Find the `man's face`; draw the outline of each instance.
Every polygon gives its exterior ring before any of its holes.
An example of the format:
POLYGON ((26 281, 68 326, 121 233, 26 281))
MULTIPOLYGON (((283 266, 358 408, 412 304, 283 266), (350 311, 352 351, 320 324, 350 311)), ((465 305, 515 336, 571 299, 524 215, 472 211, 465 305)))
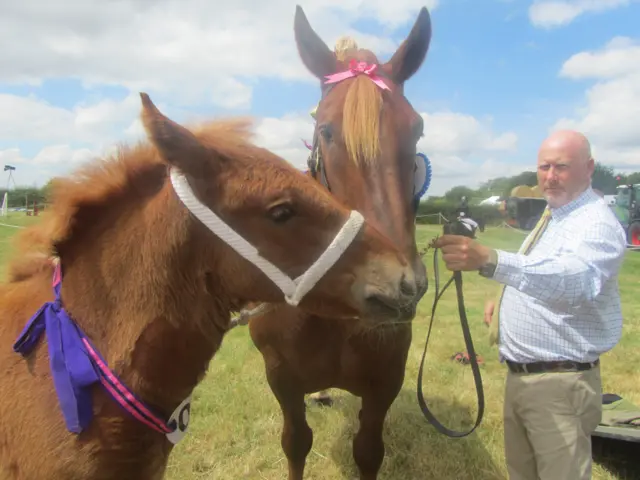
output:
POLYGON ((544 147, 539 151, 537 175, 539 187, 551 208, 559 208, 569 203, 580 195, 589 185, 594 166, 593 158, 588 160, 560 147, 544 147))

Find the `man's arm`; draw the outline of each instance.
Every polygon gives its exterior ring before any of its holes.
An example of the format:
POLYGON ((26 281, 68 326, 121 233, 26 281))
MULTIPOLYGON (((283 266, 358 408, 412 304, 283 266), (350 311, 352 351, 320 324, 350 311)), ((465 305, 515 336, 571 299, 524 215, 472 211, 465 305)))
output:
POLYGON ((545 256, 543 252, 537 254, 523 255, 498 250, 495 270, 492 279, 512 287, 530 296, 552 305, 575 307, 585 302, 593 301, 600 292, 605 282, 618 273, 625 254, 625 239, 618 229, 604 222, 597 222, 580 231, 580 237, 574 239, 578 246, 575 252, 553 257, 545 256))

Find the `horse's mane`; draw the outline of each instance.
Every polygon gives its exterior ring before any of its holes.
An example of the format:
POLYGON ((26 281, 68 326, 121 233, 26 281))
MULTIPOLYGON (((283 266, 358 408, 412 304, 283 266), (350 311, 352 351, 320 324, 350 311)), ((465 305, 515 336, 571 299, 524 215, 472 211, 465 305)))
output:
MULTIPOLYGON (((348 154, 355 162, 370 162, 377 157, 379 150, 379 125, 382 102, 382 96, 379 88, 367 76, 359 75, 353 80, 348 89, 343 107, 343 120, 342 131, 348 154)), ((351 59, 347 59, 342 63, 346 66, 351 59)))
MULTIPOLYGON (((99 157, 82 165, 70 175, 53 179, 50 185, 48 204, 40 222, 25 229, 14 237, 15 253, 8 266, 8 282, 24 280, 40 272, 50 270, 52 265, 51 260, 56 254, 54 246, 70 237, 80 211, 86 207, 94 207, 108 204, 127 194, 129 186, 146 175, 163 166, 163 162, 154 146, 146 140, 133 145, 118 144, 110 155, 99 157)), ((229 158, 240 159, 248 157, 256 147, 248 142, 251 135, 252 120, 246 118, 209 121, 191 126, 189 130, 196 135, 203 144, 213 148, 222 155, 229 158)))

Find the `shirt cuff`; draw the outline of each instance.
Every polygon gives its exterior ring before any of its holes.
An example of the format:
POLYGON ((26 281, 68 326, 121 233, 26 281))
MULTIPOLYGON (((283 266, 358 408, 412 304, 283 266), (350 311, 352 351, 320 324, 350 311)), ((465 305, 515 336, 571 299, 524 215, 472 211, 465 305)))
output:
POLYGON ((498 259, 496 268, 492 279, 498 282, 515 287, 519 282, 522 271, 522 256, 519 254, 496 250, 498 259))

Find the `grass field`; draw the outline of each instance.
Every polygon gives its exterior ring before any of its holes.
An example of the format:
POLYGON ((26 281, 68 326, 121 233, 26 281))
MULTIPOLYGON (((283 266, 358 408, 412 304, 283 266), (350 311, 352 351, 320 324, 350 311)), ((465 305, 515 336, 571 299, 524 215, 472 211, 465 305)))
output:
MULTIPOLYGON (((210 369, 208 376, 195 391, 190 434, 175 449, 170 460, 167 480, 214 479, 286 479, 286 461, 280 447, 281 413, 265 379, 262 358, 252 344, 246 328, 239 327, 228 334, 210 369)), ((414 339, 408 361, 405 386, 388 414, 385 431, 386 455, 380 475, 381 479, 493 480, 507 478, 504 469, 501 413, 505 369, 498 362, 496 349, 488 346, 487 330, 481 320, 485 299, 494 296, 496 285, 474 273, 465 274, 465 301, 476 348, 485 360, 482 372, 486 398, 486 409, 483 423, 475 433, 465 439, 451 439, 440 434, 423 418, 416 401, 416 377, 424 343, 433 297, 432 252, 427 259, 431 285, 414 322, 414 339)), ((453 353, 465 349, 457 312, 455 290, 451 286, 439 306, 425 367, 424 391, 427 402, 438 418, 451 428, 467 429, 475 419, 476 399, 470 367, 456 364, 448 359, 453 353)), ((308 408, 308 420, 314 431, 314 445, 308 458, 306 478, 320 480, 358 478, 351 454, 351 440, 357 424, 358 399, 345 392, 334 390, 335 404, 331 409, 315 407, 308 408)), ((602 358, 603 388, 640 404, 640 308, 639 293, 640 252, 628 252, 620 279, 625 324, 623 338, 616 348, 602 358)), ((525 236, 521 233, 507 228, 490 228, 479 237, 486 244, 512 251, 516 251, 525 236)), ((594 470, 594 480, 640 478, 640 474, 615 471, 621 464, 597 461, 594 470)), ((0 225, 0 273, 4 274, 4 263, 9 253, 7 241, 18 229, 0 225)), ((419 228, 419 245, 424 245, 441 230, 436 226, 419 228)), ((13 216, 0 221, 16 225, 25 225, 37 220, 24 216, 13 216)), ((442 265, 441 274, 444 282, 449 276, 442 265)))

